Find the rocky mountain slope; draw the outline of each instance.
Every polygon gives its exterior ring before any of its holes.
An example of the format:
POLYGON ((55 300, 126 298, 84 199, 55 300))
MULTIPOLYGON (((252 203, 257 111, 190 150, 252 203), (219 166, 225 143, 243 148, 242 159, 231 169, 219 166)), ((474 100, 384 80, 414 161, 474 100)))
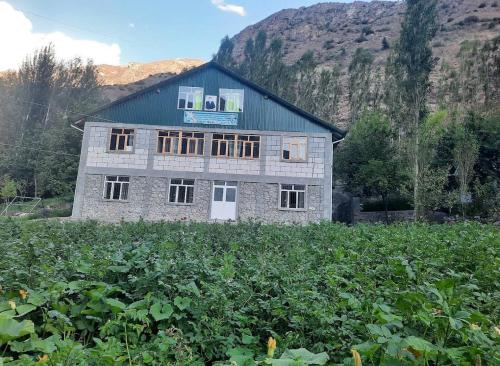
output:
MULTIPOLYGON (((382 44, 384 37, 391 45, 399 36, 401 21, 405 11, 403 2, 383 1, 361 2, 357 1, 352 3, 340 3, 330 2, 297 9, 284 9, 253 25, 248 27, 234 37, 235 46, 234 57, 241 58, 246 40, 255 37, 259 31, 264 30, 270 38, 277 37, 284 41, 284 58, 286 62, 291 63, 297 60, 308 50, 313 50, 320 63, 326 65, 339 64, 344 65, 348 64, 354 51, 360 47, 371 50, 376 58, 376 63, 383 63, 389 53, 389 49, 383 50, 382 44)), ((485 40, 500 35, 500 0, 438 0, 440 28, 433 42, 434 54, 438 57, 453 63, 461 42, 465 40, 485 40)))
POLYGON ((166 60, 148 63, 130 63, 124 66, 102 65, 97 66, 102 85, 103 93, 105 98, 111 101, 127 95, 154 84, 164 79, 180 73, 185 70, 201 65, 204 61, 196 59, 176 59, 174 60, 166 60))

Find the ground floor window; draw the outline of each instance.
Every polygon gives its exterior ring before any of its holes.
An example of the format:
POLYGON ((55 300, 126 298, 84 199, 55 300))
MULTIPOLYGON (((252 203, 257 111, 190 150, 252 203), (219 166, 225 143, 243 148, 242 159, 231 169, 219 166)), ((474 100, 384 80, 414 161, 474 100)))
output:
POLYGON ((130 177, 126 176, 105 176, 104 193, 104 198, 110 200, 116 200, 118 201, 123 200, 127 200, 128 196, 130 177))
POLYGON ((305 185, 289 184, 280 184, 280 207, 283 209, 305 209, 305 185))
POLYGON ((194 180, 190 179, 171 179, 170 185, 169 198, 169 202, 173 203, 177 203, 186 204, 193 203, 194 199, 194 180))

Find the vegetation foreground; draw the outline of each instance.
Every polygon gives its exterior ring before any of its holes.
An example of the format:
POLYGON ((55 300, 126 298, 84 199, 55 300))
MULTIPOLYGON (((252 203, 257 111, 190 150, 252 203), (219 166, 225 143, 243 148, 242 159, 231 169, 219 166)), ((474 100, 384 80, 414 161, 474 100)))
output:
POLYGON ((366 226, 349 227, 327 223, 303 227, 262 225, 251 223, 232 225, 186 224, 179 223, 102 225, 95 223, 67 223, 2 220, 0 228, 0 365, 192 365, 215 364, 249 365, 362 364, 407 365, 498 365, 500 355, 499 303, 499 233, 497 228, 475 223, 436 226, 422 225, 366 226))

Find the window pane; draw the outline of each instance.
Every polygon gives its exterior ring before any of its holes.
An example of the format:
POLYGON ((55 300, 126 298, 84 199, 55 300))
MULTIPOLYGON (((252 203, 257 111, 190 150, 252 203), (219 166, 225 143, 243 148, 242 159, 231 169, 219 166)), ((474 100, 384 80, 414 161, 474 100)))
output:
POLYGON ((297 208, 297 192, 291 191, 289 193, 289 208, 297 208))
POLYGON ((182 180, 180 179, 172 179, 171 182, 171 184, 178 184, 176 185, 182 184, 182 180))
POLYGON ((291 190, 293 189, 293 185, 283 184, 282 186, 282 190, 291 190))
POLYGON ((204 153, 204 140, 200 140, 202 139, 198 140, 197 144, 198 144, 197 154, 199 155, 203 155, 204 153))
POLYGON ((250 143, 246 143, 245 146, 245 156, 247 157, 251 157, 252 155, 252 147, 250 143))
POLYGON ((182 138, 181 145, 181 152, 179 153, 183 154, 187 154, 187 140, 186 138, 182 138))
POLYGON ((172 139, 169 138, 165 139, 165 143, 164 152, 169 153, 171 152, 171 140, 172 139))
POLYGON ((121 184, 121 199, 123 200, 127 200, 128 198, 128 193, 129 183, 125 183, 121 184))
POLYGON ((119 136, 118 137, 118 150, 124 150, 125 148, 125 136, 121 135, 119 136))
POLYGON ((172 145, 173 149, 173 154, 177 154, 178 153, 179 145, 179 138, 175 137, 173 137, 171 142, 173 146, 172 145))
POLYGON ((115 134, 111 134, 110 143, 110 150, 116 150, 116 146, 117 136, 115 134))
POLYGON ((226 202, 235 202, 236 200, 236 189, 234 188, 227 188, 226 191, 226 202))
POLYGON ((294 185, 294 189, 297 190, 299 190, 304 191, 305 189, 305 185, 294 185))
POLYGON ((193 109, 194 105, 194 101, 191 97, 190 99, 188 99, 187 105, 187 109, 193 109))
POLYGON ((221 94, 220 99, 220 111, 226 111, 226 103, 225 96, 224 98, 221 94))
POLYGON ((118 177, 116 176, 106 176, 106 180, 109 181, 117 181, 118 179, 118 177))
POLYGON ((169 198, 169 202, 175 202, 176 198, 176 194, 177 186, 173 185, 170 186, 169 198))
POLYGON ((287 150, 283 150, 283 159, 288 160, 290 159, 290 152, 287 150))
POLYGON ((225 156, 226 156, 226 142, 224 141, 220 141, 220 155, 225 156))
POLYGON ((121 184, 115 183, 112 185, 114 186, 112 195, 112 199, 119 200, 120 198, 120 196, 121 184))
POLYGON ((288 191, 281 191, 281 207, 283 208, 287 208, 287 204, 288 204, 287 200, 288 196, 288 191))
POLYGON ((120 176, 119 178, 118 176, 118 181, 123 182, 129 182, 129 177, 124 176, 120 176))
POLYGON ((183 182, 184 185, 189 185, 193 186, 194 184, 194 180, 192 180, 184 179, 183 182))
POLYGON ((298 208, 304 208, 305 206, 305 202, 304 204, 305 198, 305 193, 303 192, 299 192, 298 195, 298 208))
POLYGON ((235 154, 235 142, 233 141, 228 141, 228 151, 227 155, 231 157, 233 157, 235 154))
POLYGON ((133 146, 134 142, 134 135, 131 135, 127 136, 127 146, 133 146))
POLYGON ((237 186, 237 182, 235 181, 229 181, 224 183, 226 184, 224 185, 229 186, 237 186))
POLYGON ((218 143, 217 141, 213 141, 212 144, 212 150, 211 152, 212 156, 217 156, 218 154, 218 143))
POLYGON ((196 150, 196 140, 194 139, 190 139, 189 142, 189 150, 188 148, 189 154, 195 154, 196 150))
POLYGON ((158 153, 162 153, 163 152, 163 148, 164 138, 160 137, 158 139, 157 147, 157 151, 158 153))
POLYGON ((260 142, 260 136, 251 136, 250 139, 250 141, 255 141, 260 142))
POLYGON ((178 104, 178 108, 183 109, 184 109, 186 105, 186 101, 185 97, 181 97, 179 100, 178 104))
POLYGON ((215 185, 223 186, 225 185, 225 181, 215 181, 214 184, 215 185))
POLYGON ((216 187, 214 190, 214 201, 221 202, 223 201, 223 195, 224 189, 219 187, 216 187))
POLYGON ((187 192, 186 203, 193 203, 194 193, 194 187, 192 186, 188 186, 187 188, 187 192))
POLYGON ((183 203, 185 202, 186 194, 186 187, 184 186, 178 186, 178 193, 177 202, 179 203, 183 203))
POLYGON ((253 157, 255 158, 259 158, 259 153, 260 145, 257 141, 255 144, 254 142, 253 157))
POLYGON ((112 182, 111 184, 111 182, 107 182, 106 184, 105 195, 105 199, 111 199, 112 182))

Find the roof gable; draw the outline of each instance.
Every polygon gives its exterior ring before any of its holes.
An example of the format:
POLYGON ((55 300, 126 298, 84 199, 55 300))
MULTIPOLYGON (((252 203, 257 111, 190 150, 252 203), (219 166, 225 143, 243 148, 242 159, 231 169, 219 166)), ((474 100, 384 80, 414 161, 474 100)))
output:
MULTIPOLYGON (((241 77, 233 72, 214 62, 209 62, 125 97, 106 105, 91 113, 77 122, 94 121, 139 124, 185 126, 185 111, 177 108, 177 103, 179 86, 204 87, 204 95, 219 95, 219 89, 244 89, 244 103, 243 112, 238 113, 238 121, 236 126, 216 125, 216 128, 280 131, 315 133, 322 132, 331 132, 335 138, 343 138, 345 132, 326 122, 298 108, 259 86, 241 77)), ((206 124, 189 124, 190 127, 207 127, 206 124)))

